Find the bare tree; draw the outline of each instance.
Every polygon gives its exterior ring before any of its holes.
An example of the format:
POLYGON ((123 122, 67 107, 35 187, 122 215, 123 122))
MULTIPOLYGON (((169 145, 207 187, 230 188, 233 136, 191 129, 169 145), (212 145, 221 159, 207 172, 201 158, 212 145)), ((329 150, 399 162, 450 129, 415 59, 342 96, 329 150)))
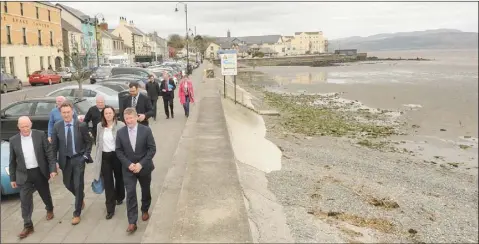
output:
POLYGON ((65 63, 69 63, 70 64, 70 70, 72 73, 72 80, 77 82, 79 87, 79 92, 78 96, 80 99, 83 98, 83 91, 82 84, 84 80, 89 78, 90 74, 90 72, 86 67, 86 56, 84 56, 80 55, 78 49, 78 45, 71 45, 73 46, 72 50, 68 51, 63 51, 63 46, 59 46, 58 48, 58 52, 62 52, 64 55, 65 63), (74 70, 71 69, 72 67, 74 70))

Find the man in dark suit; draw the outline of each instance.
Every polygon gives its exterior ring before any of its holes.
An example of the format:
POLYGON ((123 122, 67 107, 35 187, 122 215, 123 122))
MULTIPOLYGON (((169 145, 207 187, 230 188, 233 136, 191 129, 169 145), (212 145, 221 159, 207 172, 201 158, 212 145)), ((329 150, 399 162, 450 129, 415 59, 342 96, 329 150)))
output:
POLYGON ((33 192, 37 190, 46 207, 47 212, 46 219, 51 220, 54 216, 52 199, 48 180, 55 177, 57 173, 55 159, 52 153, 51 146, 47 139, 47 135, 42 131, 31 129, 32 123, 28 116, 23 116, 18 119, 18 126, 20 133, 10 138, 10 155, 9 168, 10 180, 12 188, 20 187, 20 196, 22 216, 24 223, 24 229, 18 236, 23 239, 35 231, 31 220, 33 211, 33 192))
POLYGON ((148 79, 150 80, 146 83, 146 90, 149 98, 151 102, 152 106, 153 115, 152 116, 156 122, 157 108, 157 101, 159 96, 161 92, 159 84, 151 74, 148 79))
POLYGON ((131 82, 129 85, 130 96, 123 100, 123 105, 122 107, 123 111, 120 111, 120 115, 123 121, 125 121, 124 119, 123 112, 126 108, 131 107, 135 108, 138 114, 138 120, 142 125, 149 126, 148 119, 153 116, 153 111, 150 99, 145 95, 139 92, 139 84, 136 82, 131 82))
POLYGON ((151 194, 150 190, 151 178, 151 174, 155 167, 152 160, 156 152, 156 147, 154 138, 151 129, 138 123, 138 115, 134 108, 127 108, 124 112, 126 126, 117 131, 116 144, 116 154, 122 165, 123 177, 127 195, 126 201, 127 209, 127 214, 129 225, 126 232, 133 233, 137 230, 138 208, 138 204, 136 190, 137 180, 141 186, 142 204, 141 208, 142 214, 142 220, 146 222, 149 218, 148 212, 151 202, 151 194))
POLYGON ((89 122, 92 122, 92 135, 94 140, 92 141, 94 142, 96 141, 97 129, 97 124, 101 122, 101 111, 104 109, 105 105, 105 100, 103 96, 99 95, 96 98, 96 105, 93 106, 89 108, 89 109, 85 115, 83 122, 87 124, 88 126, 89 122))
POLYGON ((54 156, 58 154, 58 163, 63 173, 63 182, 65 186, 75 197, 75 209, 73 213, 72 224, 76 226, 80 221, 81 210, 85 207, 84 196, 84 182, 85 164, 93 162, 91 157, 92 141, 86 124, 73 119, 73 105, 70 101, 66 101, 60 106, 60 110, 63 120, 57 122, 54 126, 52 133, 52 144, 54 156))
POLYGON ((163 99, 165 115, 166 115, 166 119, 169 119, 171 112, 171 117, 174 118, 173 104, 174 98, 174 92, 176 88, 176 86, 173 79, 171 79, 166 71, 163 74, 163 80, 161 83, 160 87, 161 91, 161 95, 163 99))

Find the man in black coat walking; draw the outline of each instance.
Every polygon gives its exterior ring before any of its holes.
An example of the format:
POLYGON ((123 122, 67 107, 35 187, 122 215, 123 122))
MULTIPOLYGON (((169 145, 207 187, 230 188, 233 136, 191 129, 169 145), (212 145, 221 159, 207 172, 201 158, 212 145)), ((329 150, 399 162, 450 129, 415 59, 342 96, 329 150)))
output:
POLYGON ((97 124, 101 122, 101 111, 104 109, 105 105, 105 101, 103 96, 100 95, 96 97, 96 105, 95 105, 91 107, 90 108, 85 115, 83 122, 85 122, 88 126, 89 122, 92 122, 92 126, 91 130, 93 138, 93 142, 97 141, 96 140, 97 132, 97 124))
POLYGON ((153 116, 153 111, 152 107, 151 102, 147 95, 145 95, 139 92, 139 84, 136 82, 130 82, 129 87, 130 96, 126 97, 123 101, 122 111, 120 111, 121 120, 124 122, 124 110, 129 107, 132 107, 136 109, 138 116, 138 122, 146 126, 150 126, 149 125, 148 119, 153 116))
POLYGON ((160 87, 161 91, 161 95, 163 99, 165 115, 166 115, 166 119, 169 119, 171 112, 171 117, 174 118, 173 104, 174 98, 174 92, 176 88, 175 81, 171 78, 170 78, 167 72, 163 72, 163 80, 161 83, 160 87))
POLYGON ((158 82, 154 79, 153 75, 149 75, 148 80, 149 78, 149 80, 146 85, 146 90, 149 98, 151 102, 152 106, 153 115, 152 116, 155 121, 156 121, 157 109, 157 102, 159 95, 160 97, 161 91, 160 86, 158 82))

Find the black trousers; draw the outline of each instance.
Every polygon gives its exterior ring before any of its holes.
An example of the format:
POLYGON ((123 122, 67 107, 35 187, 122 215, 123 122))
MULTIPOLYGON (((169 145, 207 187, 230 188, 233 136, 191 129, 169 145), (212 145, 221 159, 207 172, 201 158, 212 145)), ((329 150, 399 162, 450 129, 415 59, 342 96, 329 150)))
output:
POLYGON ((84 199, 84 181, 85 165, 86 163, 84 157, 80 155, 72 158, 67 157, 65 169, 63 171, 63 182, 65 186, 75 197, 75 204, 74 209, 73 216, 78 217, 81 215, 83 201, 84 199))
POLYGON ((125 190, 122 173, 121 164, 116 155, 114 151, 112 152, 102 152, 102 158, 101 173, 103 177, 106 201, 105 202, 106 208, 108 213, 115 213, 116 201, 120 201, 124 200, 125 196, 125 190))
POLYGON ((157 100, 159 99, 150 99, 152 105, 153 115, 152 117, 156 120, 157 114, 157 100))
POLYGON ((172 116, 174 116, 173 107, 173 96, 166 95, 164 96, 163 97, 163 101, 165 114, 168 118, 170 116, 170 112, 172 116))
POLYGON ((126 167, 122 167, 123 171, 123 175, 126 191, 126 197, 127 215, 129 224, 136 224, 138 217, 138 203, 136 190, 137 182, 138 181, 140 185, 141 189, 141 212, 148 212, 151 204, 151 192, 150 188, 151 184, 151 172, 147 174, 142 175, 131 173, 126 167))
POLYGON ((48 211, 53 211, 53 206, 51 194, 48 179, 42 174, 41 170, 37 167, 32 169, 27 169, 27 180, 24 184, 18 185, 20 192, 21 207, 22 217, 24 221, 24 227, 34 227, 31 219, 34 207, 33 202, 33 193, 37 190, 40 196, 46 207, 44 208, 48 211))

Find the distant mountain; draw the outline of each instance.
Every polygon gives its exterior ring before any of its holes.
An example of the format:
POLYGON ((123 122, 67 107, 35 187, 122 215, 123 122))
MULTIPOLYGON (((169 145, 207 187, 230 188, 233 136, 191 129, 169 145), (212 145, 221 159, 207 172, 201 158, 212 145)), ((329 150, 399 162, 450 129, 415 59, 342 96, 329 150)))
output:
POLYGON ((392 50, 428 49, 478 49, 478 32, 463 32, 459 30, 451 29, 437 29, 435 30, 431 30, 410 32, 388 33, 374 35, 366 37, 359 37, 357 36, 337 39, 329 40, 329 51, 332 52, 337 49, 357 49, 361 52, 373 51, 392 50))

